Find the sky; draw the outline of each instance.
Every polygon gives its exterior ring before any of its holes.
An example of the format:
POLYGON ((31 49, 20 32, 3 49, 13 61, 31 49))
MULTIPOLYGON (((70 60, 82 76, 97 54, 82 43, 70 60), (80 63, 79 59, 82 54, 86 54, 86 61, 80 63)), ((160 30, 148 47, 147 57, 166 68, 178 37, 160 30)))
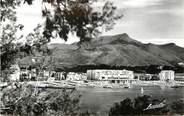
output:
MULTIPOLYGON (((103 32, 103 35, 112 35, 126 33, 132 38, 136 40, 140 41, 144 43, 152 43, 157 44, 174 43, 180 46, 184 47, 184 0, 113 0, 114 4, 118 8, 117 12, 119 13, 123 13, 124 17, 120 20, 117 23, 114 27, 113 30, 107 32, 103 32)), ((32 6, 25 5, 25 4, 18 8, 17 10, 18 22, 23 24, 25 26, 24 29, 24 34, 26 34, 30 32, 34 28, 35 28, 38 23, 43 23, 43 20, 41 16, 41 0, 35 0, 35 1, 32 6)), ((66 43, 71 43, 79 40, 78 39, 78 38, 70 34, 70 38, 69 39, 66 43)), ((53 42, 51 43, 61 43, 65 42, 60 39, 55 39, 51 41, 53 42)), ((94 6, 98 7, 102 6, 104 0, 100 0, 94 6)))

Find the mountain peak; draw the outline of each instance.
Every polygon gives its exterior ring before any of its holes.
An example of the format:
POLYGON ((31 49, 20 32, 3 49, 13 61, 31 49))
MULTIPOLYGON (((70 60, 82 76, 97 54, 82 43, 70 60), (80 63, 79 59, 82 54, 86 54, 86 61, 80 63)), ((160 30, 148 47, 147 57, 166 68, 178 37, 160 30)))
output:
POLYGON ((128 37, 130 38, 128 34, 127 33, 123 33, 121 34, 115 35, 115 36, 128 37))
POLYGON ((115 35, 110 38, 112 38, 112 42, 115 43, 119 43, 128 44, 132 43, 141 44, 141 42, 135 40, 130 37, 129 36, 127 33, 125 33, 121 34, 115 35))
POLYGON ((162 45, 164 46, 176 46, 176 44, 174 43, 168 43, 166 44, 162 45))

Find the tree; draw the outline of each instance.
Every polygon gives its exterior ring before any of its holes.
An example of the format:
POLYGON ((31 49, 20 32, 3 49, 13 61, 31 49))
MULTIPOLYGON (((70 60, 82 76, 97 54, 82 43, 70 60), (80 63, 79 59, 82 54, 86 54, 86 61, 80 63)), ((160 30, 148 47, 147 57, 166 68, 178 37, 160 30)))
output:
POLYGON ((0 50, 1 67, 0 69, 2 77, 4 77, 3 81, 4 80, 6 80, 8 75, 12 72, 8 69, 10 68, 12 64, 15 64, 16 60, 17 59, 20 52, 19 49, 22 45, 21 43, 15 43, 15 41, 21 39, 22 37, 22 35, 19 36, 16 34, 17 32, 22 30, 23 26, 24 25, 18 24, 16 22, 17 18, 16 17, 15 7, 19 5, 20 4, 20 0, 15 0, 17 1, 11 0, 1 0, 0 5, 0 50))
POLYGON ((1 75, 4 79, 1 80, 7 80, 7 78, 12 71, 9 70, 11 66, 12 65, 17 63, 18 59, 20 59, 28 55, 29 55, 33 54, 32 49, 36 48, 37 49, 40 51, 42 50, 43 51, 48 52, 48 49, 43 49, 43 45, 47 42, 44 41, 44 39, 40 33, 40 26, 36 27, 34 31, 35 32, 30 33, 26 38, 27 38, 27 42, 26 43, 18 42, 20 39, 23 39, 23 35, 17 34, 22 30, 24 26, 21 24, 17 24, 17 20, 16 13, 15 9, 21 4, 21 0, 4 0, 0 2, 0 49, 1 69, 0 67, 1 75), (32 39, 33 40, 30 40, 30 38, 32 39), (36 39, 36 42, 35 39, 34 40, 35 37, 36 39), (34 38, 32 38, 30 37, 34 37, 34 38), (32 42, 31 44, 30 41, 32 42))
MULTIPOLYGON (((107 31, 113 28, 113 24, 114 25, 116 20, 120 19, 123 15, 116 15, 115 10, 116 12, 116 7, 114 6, 112 2, 106 2, 103 7, 99 9, 94 6, 94 3, 98 1, 95 0, 43 0, 43 6, 44 6, 42 11, 43 17, 45 17, 46 18, 44 31, 43 33, 44 37, 45 37, 50 41, 51 38, 54 38, 58 36, 66 41, 67 41, 69 32, 76 33, 76 34, 80 39, 80 43, 82 42, 89 41, 94 37, 95 37, 102 32, 102 28, 106 31, 107 31), (45 5, 45 3, 49 3, 53 7, 53 11, 48 9, 45 5)), ((32 1, 30 0, 25 0, 28 1, 32 1)))

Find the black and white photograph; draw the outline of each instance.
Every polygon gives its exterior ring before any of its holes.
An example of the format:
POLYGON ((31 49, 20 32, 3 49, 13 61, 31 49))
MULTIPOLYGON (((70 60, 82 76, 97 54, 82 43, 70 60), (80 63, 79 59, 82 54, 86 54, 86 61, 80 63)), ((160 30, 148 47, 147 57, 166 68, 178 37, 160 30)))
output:
POLYGON ((184 116, 184 0, 0 0, 0 116, 184 116))

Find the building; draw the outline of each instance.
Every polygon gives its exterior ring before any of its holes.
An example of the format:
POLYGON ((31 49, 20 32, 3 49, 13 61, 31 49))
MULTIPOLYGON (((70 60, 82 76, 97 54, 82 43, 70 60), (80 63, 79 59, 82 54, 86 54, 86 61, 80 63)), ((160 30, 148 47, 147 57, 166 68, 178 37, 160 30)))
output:
POLYGON ((10 69, 10 71, 11 69, 13 73, 9 75, 11 76, 9 78, 10 80, 11 81, 19 81, 20 77, 21 71, 20 67, 16 64, 14 65, 12 65, 10 69))
POLYGON ((81 73, 69 72, 67 75, 66 80, 73 80, 78 81, 83 80, 87 80, 87 77, 85 73, 81 73))
POLYGON ((28 70, 28 66, 24 65, 20 65, 20 66, 17 64, 13 65, 12 65, 10 69, 11 71, 12 69, 13 74, 10 74, 10 80, 13 81, 20 81, 29 80, 30 78, 30 71, 28 70))
POLYGON ((30 71, 29 75, 31 80, 36 80, 37 75, 36 70, 36 68, 32 68, 30 71))
POLYGON ((177 81, 183 81, 184 83, 184 73, 176 73, 175 76, 174 80, 177 81))
POLYGON ((55 78, 55 80, 65 80, 66 79, 64 73, 66 72, 56 72, 50 71, 54 73, 50 73, 52 74, 50 76, 55 78))
POLYGON ((24 64, 19 64, 20 70, 20 80, 18 81, 27 81, 31 79, 31 74, 30 73, 29 66, 24 64))
POLYGON ((159 77, 161 81, 173 81, 175 76, 175 72, 172 70, 163 70, 159 73, 159 77))
POLYGON ((153 74, 139 73, 134 73, 134 79, 140 80, 143 81, 158 80, 159 80, 159 75, 157 74, 153 74))
POLYGON ((146 81, 151 80, 151 74, 141 73, 135 73, 134 75, 135 77, 134 78, 142 81, 146 81))
POLYGON ((44 74, 45 75, 43 76, 48 78, 50 75, 50 74, 49 70, 43 70, 44 74))
POLYGON ((110 81, 114 83, 117 82, 118 84, 121 80, 121 82, 126 82, 132 80, 134 80, 134 75, 133 71, 125 70, 87 70, 87 78, 90 80, 97 80, 106 81, 110 81))

